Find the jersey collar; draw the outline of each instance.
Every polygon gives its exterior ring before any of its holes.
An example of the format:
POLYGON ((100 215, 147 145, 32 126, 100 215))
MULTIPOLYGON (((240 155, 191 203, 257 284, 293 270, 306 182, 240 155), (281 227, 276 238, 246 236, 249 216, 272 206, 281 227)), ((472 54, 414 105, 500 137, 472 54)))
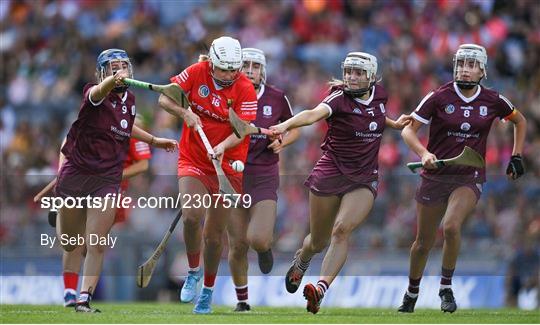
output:
POLYGON ((481 87, 479 84, 476 92, 473 96, 469 97, 465 97, 455 82, 453 84, 454 89, 457 94, 464 102, 469 103, 476 99, 479 95, 481 91, 481 87))
POLYGON ((372 101, 373 100, 376 89, 375 85, 374 87, 373 85, 373 91, 372 91, 370 96, 367 100, 363 100, 355 97, 355 98, 353 99, 361 104, 368 106, 372 101))
POLYGON ((259 100, 262 96, 265 90, 265 86, 264 83, 261 83, 259 87, 260 87, 259 90, 259 92, 257 94, 257 99, 259 100))

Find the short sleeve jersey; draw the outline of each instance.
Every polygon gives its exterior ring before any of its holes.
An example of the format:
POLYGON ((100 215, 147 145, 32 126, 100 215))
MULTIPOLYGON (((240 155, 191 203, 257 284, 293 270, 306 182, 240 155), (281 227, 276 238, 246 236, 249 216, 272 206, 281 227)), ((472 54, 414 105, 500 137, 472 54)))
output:
MULTIPOLYGON (((292 117, 293 113, 289 101, 283 92, 269 85, 261 84, 258 96, 258 108, 256 118, 254 122, 258 127, 268 128, 292 117)), ((271 141, 265 134, 251 134, 247 163, 256 169, 254 173, 262 174, 266 168, 265 167, 275 164, 279 161, 279 155, 274 153, 272 149, 267 148, 271 141)))
MULTIPOLYGON (((242 120, 251 121, 255 119, 257 110, 257 100, 254 88, 250 81, 244 74, 240 73, 238 78, 231 86, 222 88, 216 85, 212 77, 209 62, 205 61, 191 65, 179 74, 170 78, 171 82, 177 83, 186 93, 191 104, 192 111, 200 116, 204 131, 211 145, 216 146, 234 132, 228 120, 228 111, 230 106, 242 120)), ((184 123, 182 134, 180 141, 179 160, 195 166, 202 167, 209 171, 213 171, 212 163, 208 160, 206 150, 200 137, 194 128, 190 128, 184 123)), ((224 155, 222 167, 227 174, 235 173, 227 162, 237 160, 246 161, 250 138, 246 137, 242 143, 237 146, 226 151, 224 155)))
POLYGON ((91 174, 95 174, 119 180, 121 178, 124 160, 129 150, 130 136, 136 113, 135 96, 128 90, 120 97, 112 92, 98 103, 93 103, 90 97, 90 89, 96 84, 86 84, 83 91, 83 98, 77 118, 70 128, 64 145, 61 150, 65 157, 77 167, 91 174))
POLYGON ((368 100, 352 97, 344 93, 343 89, 334 87, 329 95, 320 104, 328 108, 330 115, 327 119, 328 130, 321 148, 329 156, 344 175, 348 175, 358 181, 369 182, 378 179, 378 154, 386 120, 386 114, 385 105, 387 101, 387 95, 385 89, 380 85, 375 85, 368 100))
MULTIPOLYGON (((459 155, 465 146, 469 146, 485 158, 487 137, 494 118, 507 119, 515 112, 512 103, 506 98, 497 92, 480 86, 474 95, 468 98, 464 96, 454 82, 449 82, 438 89, 427 94, 422 100, 411 116, 422 123, 430 125, 427 149, 439 159, 447 159, 459 155)), ((433 170, 424 169, 422 175, 427 178, 455 183, 475 182, 480 183, 485 182, 485 168, 478 169, 473 167, 459 166, 448 166, 433 170)))

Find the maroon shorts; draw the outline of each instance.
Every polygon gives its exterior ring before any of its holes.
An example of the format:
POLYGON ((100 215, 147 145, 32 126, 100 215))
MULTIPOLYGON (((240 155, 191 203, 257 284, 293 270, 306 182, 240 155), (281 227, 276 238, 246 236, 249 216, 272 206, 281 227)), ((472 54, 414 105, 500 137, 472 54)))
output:
POLYGON ((113 194, 118 193, 120 185, 120 179, 114 179, 98 175, 93 175, 78 168, 68 161, 66 161, 59 172, 55 189, 55 195, 61 197, 85 197, 89 195, 92 197, 104 197, 108 194, 113 194))
POLYGON ((357 177, 353 176, 344 175, 330 159, 325 159, 324 155, 317 163, 313 170, 304 183, 314 194, 321 196, 335 196, 342 197, 347 193, 362 187, 364 187, 370 190, 375 198, 377 197, 377 192, 378 182, 376 179, 372 180, 367 180, 361 175, 357 177))
POLYGON ((422 177, 421 182, 416 192, 415 198, 418 203, 425 205, 434 205, 443 203, 447 203, 450 196, 452 192, 456 189, 460 187, 467 187, 471 189, 474 193, 478 201, 481 195, 482 189, 482 183, 466 183, 462 184, 456 183, 447 183, 433 180, 422 177))
POLYGON ((277 164, 270 166, 264 170, 266 171, 263 175, 254 173, 250 173, 250 168, 246 163, 246 170, 244 171, 243 182, 243 186, 244 194, 251 196, 251 206, 252 206, 261 201, 266 200, 270 200, 277 201, 277 192, 280 183, 279 178, 279 168, 277 164))

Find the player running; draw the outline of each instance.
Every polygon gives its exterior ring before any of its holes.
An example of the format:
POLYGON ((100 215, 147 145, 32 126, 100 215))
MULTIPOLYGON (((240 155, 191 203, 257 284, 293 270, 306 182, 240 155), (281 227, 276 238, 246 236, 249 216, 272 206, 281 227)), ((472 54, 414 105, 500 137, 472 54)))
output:
MULTIPOLYGON (((123 162, 129 149, 130 136, 168 151, 174 151, 178 145, 175 140, 154 137, 133 124, 136 112, 134 96, 122 82, 123 78, 132 76, 132 68, 127 52, 119 49, 109 49, 102 52, 97 59, 97 73, 98 85, 90 83, 84 86, 83 99, 77 119, 72 125, 61 151, 66 158, 59 171, 55 188, 55 195, 61 197, 104 197, 118 193, 122 177, 123 162)), ((66 236, 71 239, 85 236, 86 256, 83 268, 81 291, 75 307, 76 312, 100 312, 89 305, 101 272, 104 253, 106 246, 100 244, 90 245, 89 236, 107 237, 114 220, 116 209, 110 206, 102 207, 88 206, 84 208, 59 208, 57 234, 60 239, 66 236)), ((60 240, 65 251, 74 251, 79 245, 60 240)), ((107 205, 107 200, 101 200, 102 204, 107 205)))
POLYGON ((378 176, 378 154, 383 132, 386 126, 396 129, 402 129, 410 120, 410 116, 402 115, 396 122, 385 116, 385 108, 387 94, 383 87, 377 83, 377 60, 375 56, 362 52, 350 52, 342 63, 343 81, 337 80, 331 82, 330 94, 314 109, 304 111, 286 121, 270 128, 277 134, 299 127, 312 124, 325 118, 329 127, 322 146, 323 154, 304 184, 310 188, 309 198, 310 210, 310 232, 304 240, 303 245, 296 253, 292 265, 285 276, 286 290, 291 293, 296 292, 313 256, 323 250, 331 242, 323 261, 320 279, 316 285, 309 283, 304 287, 303 294, 307 301, 307 310, 314 314, 318 312, 324 295, 346 261, 350 235, 367 218, 377 194, 378 176))
MULTIPOLYGON (((238 207, 231 212, 231 219, 227 229, 229 241, 229 253, 228 258, 238 301, 235 312, 249 311, 247 278, 248 264, 247 255, 249 246, 257 252, 260 270, 265 274, 269 273, 273 266, 273 257, 271 249, 277 210, 277 190, 279 186, 279 152, 298 138, 300 130, 294 129, 282 138, 271 140, 266 135, 260 134, 251 135, 249 150, 244 172, 243 185, 244 194, 251 196, 251 207, 247 208, 238 207)), ((289 101, 283 92, 271 86, 266 83, 266 59, 263 51, 253 48, 244 48, 242 52, 243 60, 243 71, 253 84, 257 93, 258 105, 257 116, 254 122, 257 126, 267 128, 293 116, 289 101)))
POLYGON ((228 162, 239 160, 245 163, 250 139, 238 139, 233 133, 228 120, 228 110, 232 109, 245 121, 255 120, 257 108, 257 98, 254 88, 248 78, 240 72, 242 65, 242 50, 238 40, 224 36, 213 41, 208 54, 209 60, 193 64, 177 75, 173 76, 170 80, 178 84, 187 94, 192 105, 190 109, 179 106, 171 99, 164 95, 159 96, 159 105, 170 113, 184 120, 178 164, 179 190, 182 195, 184 234, 189 267, 189 271, 180 295, 180 302, 191 302, 196 296, 198 283, 202 277, 199 263, 202 237, 204 236, 204 286, 192 312, 202 314, 210 313, 213 289, 222 250, 222 236, 229 220, 230 210, 220 203, 216 205, 212 196, 212 205, 208 208, 202 203, 203 197, 219 193, 219 185, 215 170, 199 135, 196 130, 196 125, 201 125, 218 158, 223 161, 222 168, 237 193, 242 193, 242 173, 234 171, 228 162), (206 218, 202 232, 200 222, 203 217, 206 218))
MULTIPOLYGON (((76 303, 79 274, 82 259, 84 258, 85 252, 84 246, 80 246, 70 252, 64 251, 62 259, 64 288, 64 307, 74 307, 76 303)), ((148 144, 139 140, 131 138, 129 151, 124 162, 124 167, 122 175, 122 181, 120 185, 120 192, 124 195, 127 191, 129 183, 128 179, 144 172, 149 168, 149 160, 152 156, 148 144)), ((116 212, 113 225, 124 223, 127 219, 128 209, 121 207, 116 209, 116 212)), ((56 227, 56 221, 57 213, 52 210, 49 214, 49 221, 52 227, 56 227)), ((65 160, 64 154, 60 153, 59 158, 59 170, 65 160)), ((135 125, 142 127, 139 115, 136 115, 135 125)))
POLYGON ((434 243, 439 225, 442 219, 444 239, 441 277, 439 294, 441 301, 441 311, 453 313, 457 308, 451 287, 454 272, 460 247, 461 227, 465 219, 474 209, 481 195, 482 185, 485 181, 485 169, 460 166, 449 166, 436 169, 434 162, 438 159, 450 158, 460 153, 467 145, 485 157, 487 137, 494 118, 514 122, 514 145, 512 155, 506 173, 512 179, 516 179, 524 173, 521 155, 526 131, 526 121, 522 114, 515 109, 508 99, 493 90, 482 87, 479 82, 487 76, 487 54, 484 47, 473 44, 464 44, 459 47, 454 57, 453 81, 426 95, 412 114, 414 121, 402 131, 402 137, 410 148, 421 157, 424 169, 419 187, 416 193, 417 209, 417 236, 411 248, 410 258, 409 285, 398 311, 412 313, 418 297, 420 283, 429 253, 434 243), (424 147, 417 137, 417 132, 421 126, 430 124, 428 147, 424 147))

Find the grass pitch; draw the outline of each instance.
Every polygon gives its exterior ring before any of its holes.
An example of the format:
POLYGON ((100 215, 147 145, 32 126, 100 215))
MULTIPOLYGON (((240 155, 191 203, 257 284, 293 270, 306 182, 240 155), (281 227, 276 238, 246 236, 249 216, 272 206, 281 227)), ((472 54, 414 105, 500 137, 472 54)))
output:
POLYGON ((101 314, 89 314, 75 313, 73 308, 67 308, 57 305, 36 306, 32 305, 0 305, 0 323, 417 323, 540 323, 540 311, 523 311, 514 309, 474 310, 459 309, 453 314, 443 313, 439 310, 421 309, 412 314, 398 314, 395 309, 323 308, 318 314, 313 315, 300 308, 255 307, 251 312, 238 314, 232 311, 233 307, 223 306, 214 306, 212 315, 192 315, 193 304, 171 304, 145 303, 115 304, 94 302, 92 306, 101 310, 101 314))

